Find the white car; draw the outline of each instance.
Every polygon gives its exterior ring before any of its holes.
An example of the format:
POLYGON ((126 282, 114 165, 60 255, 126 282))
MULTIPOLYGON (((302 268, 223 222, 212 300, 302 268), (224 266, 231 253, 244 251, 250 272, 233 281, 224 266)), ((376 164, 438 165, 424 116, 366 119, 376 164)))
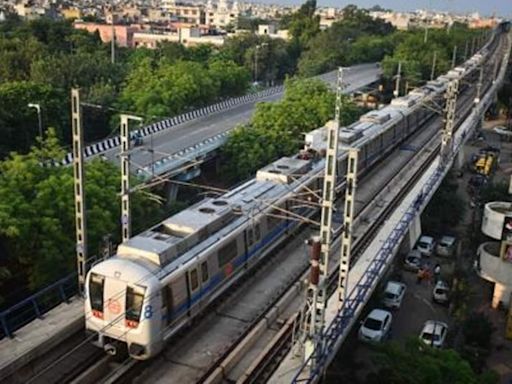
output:
POLYGON ((358 333, 358 337, 361 341, 370 342, 380 342, 390 336, 391 327, 392 319, 392 314, 387 311, 379 309, 373 309, 362 323, 358 333))
POLYGON ((402 283, 394 281, 389 281, 386 285, 384 292, 383 305, 389 308, 394 308, 399 309, 401 305, 406 289, 406 285, 402 283))
POLYGON ((415 272, 418 270, 422 263, 422 258, 421 253, 417 250, 411 250, 406 257, 404 261, 404 268, 411 271, 415 272))
POLYGON ((421 236, 418 242, 416 247, 419 252, 424 256, 428 257, 432 255, 434 251, 435 245, 435 241, 433 237, 427 236, 421 236))
POLYGON ((447 283, 443 281, 438 281, 435 286, 433 290, 432 297, 433 301, 440 304, 445 304, 449 302, 449 295, 450 289, 447 283))
POLYGON ((456 238, 451 236, 443 236, 439 242, 436 247, 436 251, 437 255, 442 256, 449 257, 454 255, 456 246, 456 238))
POLYGON ((444 345, 446 337, 448 330, 448 325, 440 321, 430 320, 425 323, 420 335, 420 340, 427 345, 431 346, 435 348, 442 348, 444 345))

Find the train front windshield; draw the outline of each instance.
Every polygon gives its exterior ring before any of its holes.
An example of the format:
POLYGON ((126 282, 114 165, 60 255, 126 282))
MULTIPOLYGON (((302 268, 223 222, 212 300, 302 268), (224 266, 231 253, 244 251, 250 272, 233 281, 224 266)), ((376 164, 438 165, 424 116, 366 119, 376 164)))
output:
POLYGON ((103 318, 104 304, 104 300, 103 296, 105 279, 103 276, 93 273, 92 273, 90 277, 89 286, 89 294, 91 306, 92 311, 94 316, 99 318, 103 318))
POLYGON ((141 320, 142 311, 145 292, 146 289, 143 287, 132 287, 128 286, 126 293, 126 306, 125 304, 126 312, 125 317, 126 325, 131 328, 136 328, 141 320))

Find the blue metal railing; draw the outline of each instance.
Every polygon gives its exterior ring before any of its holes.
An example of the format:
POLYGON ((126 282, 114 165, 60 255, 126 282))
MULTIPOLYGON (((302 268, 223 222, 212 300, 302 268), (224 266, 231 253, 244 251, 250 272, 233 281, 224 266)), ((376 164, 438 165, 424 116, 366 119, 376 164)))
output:
MULTIPOLYGON (((14 338, 14 332, 37 318, 43 318, 43 315, 63 302, 68 303, 70 299, 78 294, 77 273, 75 272, 51 284, 16 304, 1 312, 0 313, 0 338, 7 337, 14 338)), ((96 263, 99 259, 95 256, 88 260, 89 267, 96 263)))
POLYGON ((45 313, 63 302, 69 302, 70 298, 77 294, 77 274, 75 273, 59 280, 0 313, 0 320, 2 333, 0 333, 0 338, 7 336, 11 338, 14 336, 14 331, 22 327, 37 318, 42 318, 45 313))

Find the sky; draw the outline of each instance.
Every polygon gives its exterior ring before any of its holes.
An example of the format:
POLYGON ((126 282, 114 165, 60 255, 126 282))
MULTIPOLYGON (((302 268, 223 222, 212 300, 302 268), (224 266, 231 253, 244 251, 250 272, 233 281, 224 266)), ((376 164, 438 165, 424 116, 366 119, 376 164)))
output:
MULTIPOLYGON (((469 13, 478 12, 482 15, 491 15, 494 13, 498 16, 512 18, 512 0, 351 0, 317 0, 318 6, 330 6, 343 7, 349 4, 354 4, 361 7, 370 7, 377 4, 384 8, 389 8, 395 10, 408 10, 423 9, 427 8, 442 11, 450 11, 460 13, 469 13)), ((255 0, 255 2, 259 2, 279 4, 300 4, 304 2, 303 0, 255 0)))

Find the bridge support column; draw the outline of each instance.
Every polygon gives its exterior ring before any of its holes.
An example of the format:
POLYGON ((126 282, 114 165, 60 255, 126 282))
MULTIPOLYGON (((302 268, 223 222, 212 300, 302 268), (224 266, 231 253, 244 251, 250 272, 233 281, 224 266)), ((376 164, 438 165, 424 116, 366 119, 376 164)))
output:
POLYGON ((465 157, 464 150, 462 149, 457 152, 454 164, 454 168, 458 171, 462 171, 464 167, 465 159, 465 157))
POLYGON ((176 201, 179 189, 179 185, 178 185, 174 183, 167 183, 166 189, 167 201, 168 204, 172 202, 176 201))
POLYGON ((496 282, 494 289, 492 303, 492 308, 497 309, 500 301, 504 307, 509 307, 512 303, 510 302, 511 298, 512 290, 512 285, 506 285, 496 282))
POLYGON ((408 242, 408 250, 414 249, 413 248, 419 238, 421 234, 421 222, 419 214, 411 223, 409 230, 408 236, 406 238, 408 242))

